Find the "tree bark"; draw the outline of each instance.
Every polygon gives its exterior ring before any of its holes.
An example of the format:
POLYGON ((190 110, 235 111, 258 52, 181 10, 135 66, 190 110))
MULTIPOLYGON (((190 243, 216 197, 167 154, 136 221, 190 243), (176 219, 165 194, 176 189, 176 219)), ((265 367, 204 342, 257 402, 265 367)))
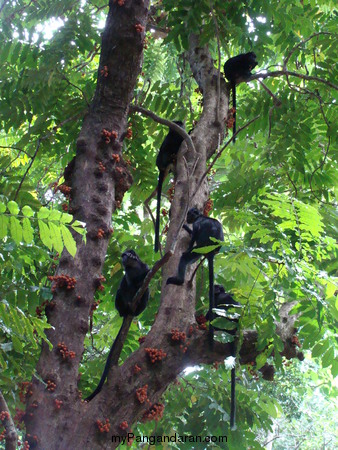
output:
POLYGON ((149 4, 148 0, 126 0, 122 7, 116 2, 111 1, 105 29, 103 33, 96 92, 78 138, 76 156, 65 174, 66 181, 71 187, 70 207, 75 219, 85 221, 87 228, 87 244, 75 235, 77 243, 77 252, 74 259, 65 250, 62 255, 55 276, 68 276, 63 287, 60 278, 54 279, 54 299, 45 310, 51 327, 46 334, 53 347, 43 344, 35 376, 32 381, 31 395, 27 400, 25 419, 27 433, 26 437, 31 448, 46 449, 97 448, 94 443, 84 443, 82 429, 88 405, 82 404, 77 387, 79 365, 84 348, 84 339, 88 329, 88 319, 92 307, 95 291, 101 284, 100 277, 110 235, 111 218, 116 206, 132 183, 132 178, 122 158, 121 149, 127 122, 128 111, 136 81, 142 65, 143 47, 149 4), (103 130, 114 132, 108 143, 102 134, 103 130), (98 229, 104 230, 104 239, 98 239, 98 229), (61 352, 57 344, 66 346, 66 351, 61 352), (113 159, 112 154, 119 156, 113 159))

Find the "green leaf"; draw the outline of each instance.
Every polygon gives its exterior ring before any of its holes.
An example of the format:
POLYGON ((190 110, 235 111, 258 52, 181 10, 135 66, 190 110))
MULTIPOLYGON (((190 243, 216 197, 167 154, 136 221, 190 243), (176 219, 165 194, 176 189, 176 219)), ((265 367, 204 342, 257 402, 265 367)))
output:
POLYGON ((22 222, 23 228, 23 237, 26 243, 30 244, 33 240, 33 229, 31 225, 30 220, 26 217, 25 217, 22 222))
POLYGON ((50 230, 49 228, 43 220, 39 220, 38 222, 40 234, 41 242, 42 240, 43 244, 47 246, 50 250, 53 248, 53 243, 50 234, 50 230))
POLYGON ((9 218, 4 215, 0 215, 0 239, 3 239, 6 235, 7 237, 7 229, 9 221, 9 218))
POLYGON ((17 336, 13 335, 12 334, 12 338, 13 346, 14 350, 22 354, 23 352, 23 347, 20 340, 17 336))
POLYGON ((31 207, 30 207, 26 205, 22 208, 22 212, 25 217, 32 217, 34 216, 34 212, 31 207))
POLYGON ((45 207, 41 207, 39 211, 38 212, 37 217, 38 215, 38 219, 44 219, 49 218, 50 212, 50 210, 45 207))
POLYGON ((51 238, 53 243, 53 247, 55 248, 58 253, 61 253, 64 247, 61 235, 61 231, 59 227, 52 222, 49 222, 49 226, 51 238))
POLYGON ((76 243, 73 237, 68 229, 63 225, 61 225, 61 231, 64 244, 70 254, 74 257, 76 253, 76 243))
POLYGON ((7 205, 8 210, 9 210, 12 215, 18 215, 20 209, 19 208, 18 204, 14 201, 9 201, 7 205))
POLYGON ((23 233, 22 227, 19 220, 15 217, 10 217, 10 228, 11 234, 15 242, 18 244, 22 241, 23 233))

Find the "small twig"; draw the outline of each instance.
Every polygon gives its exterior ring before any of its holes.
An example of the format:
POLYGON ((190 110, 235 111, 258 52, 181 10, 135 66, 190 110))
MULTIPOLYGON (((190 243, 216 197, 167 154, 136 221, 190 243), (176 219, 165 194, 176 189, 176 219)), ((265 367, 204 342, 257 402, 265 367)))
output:
POLYGON ((151 111, 137 105, 131 105, 130 107, 130 111, 133 112, 139 112, 144 115, 151 118, 155 121, 162 124, 167 126, 171 129, 172 129, 184 138, 190 150, 196 154, 196 151, 192 140, 188 133, 181 127, 173 122, 169 120, 162 118, 151 111))
MULTIPOLYGON (((328 140, 328 141, 323 159, 321 163, 319 165, 311 174, 309 182, 310 188, 312 193, 316 199, 322 203, 326 204, 326 202, 324 202, 314 194, 312 186, 312 181, 314 176, 317 171, 323 168, 326 162, 326 160, 330 147, 331 140, 329 135, 328 140)), ((321 113, 326 124, 329 129, 329 124, 324 111, 323 109, 322 102, 320 97, 318 97, 321 113)))
POLYGON ((9 146, 5 145, 7 146, 0 145, 0 148, 7 149, 15 150, 19 150, 19 153, 23 152, 24 153, 29 157, 31 158, 31 157, 28 152, 23 149, 19 147, 13 146, 9 146))
POLYGON ((262 81, 258 79, 258 81, 265 90, 273 99, 274 104, 276 107, 280 107, 282 104, 281 100, 276 96, 272 93, 272 92, 262 81))
POLYGON ((218 71, 217 86, 217 90, 216 111, 216 123, 218 124, 220 123, 219 116, 220 95, 220 77, 221 61, 220 42, 219 31, 217 22, 216 18, 214 14, 212 2, 210 0, 209 3, 210 10, 215 27, 217 41, 218 57, 218 71))
POLYGON ((228 140, 222 148, 218 151, 213 160, 206 170, 202 176, 192 197, 192 199, 194 198, 202 184, 203 181, 214 165, 219 157, 220 157, 223 151, 233 142, 233 138, 237 136, 240 132, 246 128, 252 123, 257 120, 260 116, 257 116, 251 120, 242 127, 238 129, 234 135, 228 140))
POLYGON ((318 36, 321 35, 330 35, 333 33, 327 32, 319 32, 313 34, 304 40, 303 40, 293 47, 285 59, 284 62, 283 66, 285 70, 288 62, 292 55, 299 47, 307 42, 313 38, 318 36))
POLYGON ((90 103, 87 98, 86 95, 82 89, 70 81, 68 79, 64 74, 62 77, 63 81, 64 80, 71 86, 80 91, 88 107, 89 105, 90 107, 90 103))
POLYGON ((34 155, 33 155, 30 163, 24 175, 23 176, 17 189, 14 197, 14 201, 16 200, 23 183, 34 161, 36 157, 40 146, 41 140, 39 137, 36 149, 34 155))
POLYGON ((167 263, 167 261, 172 257, 173 253, 170 249, 161 259, 156 262, 145 278, 142 285, 133 298, 132 303, 132 308, 137 305, 140 300, 144 294, 149 285, 151 280, 162 266, 167 263))
POLYGON ((203 263, 206 260, 206 256, 204 256, 199 262, 194 271, 191 277, 188 282, 188 285, 192 285, 193 280, 196 274, 198 269, 203 263))
POLYGON ((139 103, 138 102, 139 97, 142 95, 145 89, 146 84, 148 84, 147 88, 145 92, 144 98, 146 98, 147 95, 151 86, 151 81, 149 78, 145 80, 144 81, 143 85, 139 92, 135 95, 134 100, 135 104, 139 103))
POLYGON ((287 71, 283 69, 284 70, 278 70, 273 72, 261 73, 259 72, 253 75, 248 81, 251 81, 257 79, 265 79, 270 77, 274 77, 287 76, 287 77, 292 76, 305 80, 310 81, 315 81, 321 83, 323 83, 335 89, 336 90, 338 90, 338 86, 331 82, 324 79, 318 77, 310 76, 291 71, 287 71))
POLYGON ((14 422, 12 418, 6 401, 1 391, 0 392, 0 410, 1 412, 5 412, 7 417, 2 420, 2 423, 4 427, 6 432, 5 436, 6 446, 6 450, 15 450, 17 447, 17 441, 18 437, 14 422))

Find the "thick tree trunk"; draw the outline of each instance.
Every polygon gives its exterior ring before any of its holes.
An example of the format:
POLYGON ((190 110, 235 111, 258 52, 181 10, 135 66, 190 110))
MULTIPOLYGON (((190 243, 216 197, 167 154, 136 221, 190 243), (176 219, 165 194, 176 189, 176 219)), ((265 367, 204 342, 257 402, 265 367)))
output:
POLYGON ((78 139, 76 156, 66 171, 66 181, 71 187, 71 207, 75 218, 85 222, 88 230, 87 244, 77 237, 77 252, 74 259, 64 250, 55 276, 64 275, 70 277, 62 288, 60 277, 54 280, 54 299, 45 311, 52 328, 46 333, 54 349, 44 343, 37 368, 37 374, 33 377, 32 394, 28 399, 25 419, 28 441, 31 447, 49 450, 55 449, 96 448, 97 444, 93 441, 98 432, 98 427, 91 423, 92 437, 84 443, 85 410, 90 407, 82 403, 77 389, 78 369, 84 347, 84 338, 88 328, 88 319, 93 302, 95 290, 100 286, 100 277, 110 235, 111 219, 116 203, 121 201, 124 192, 131 186, 132 178, 121 158, 121 148, 127 122, 128 108, 142 63, 143 44, 149 4, 148 0, 126 0, 122 7, 116 2, 111 2, 103 37, 96 93, 78 139), (112 135, 108 143, 102 135, 102 129, 116 132, 117 138, 112 135), (104 230, 104 239, 98 239, 98 229, 104 230), (65 345, 67 349, 59 349, 58 344, 65 345))

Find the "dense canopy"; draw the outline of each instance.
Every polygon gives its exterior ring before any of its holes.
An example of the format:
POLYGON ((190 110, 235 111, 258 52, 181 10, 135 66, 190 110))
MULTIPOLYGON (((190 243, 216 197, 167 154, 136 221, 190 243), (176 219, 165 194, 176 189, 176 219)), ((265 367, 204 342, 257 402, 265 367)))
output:
MULTIPOLYGON (((338 365, 335 359, 338 284, 336 99, 337 89, 337 11, 332 1, 324 0, 228 0, 134 0, 86 1, 3 0, 0 6, 0 360, 0 448, 73 449, 117 448, 120 439, 127 439, 132 448, 140 448, 141 440, 158 439, 158 448, 300 449, 337 448, 334 436, 338 365), (216 331, 214 347, 210 349, 205 315, 210 307, 207 261, 189 266, 183 286, 166 285, 167 277, 175 275, 180 255, 188 248, 189 236, 182 226, 190 206, 221 222, 225 240, 215 259, 215 281, 243 305, 237 333, 237 430, 229 430, 231 339, 228 333, 216 331), (99 383, 110 347, 123 324, 113 301, 124 273, 120 254, 131 248, 151 269, 142 288, 150 287, 149 302, 144 312, 129 323, 118 365, 111 367, 101 392, 90 402, 83 401, 99 383), (154 223, 158 174, 156 157, 173 121, 184 121, 183 141, 172 170, 163 183, 160 224, 161 253, 154 253, 154 223), (258 63, 249 79, 236 85, 236 112, 232 107, 231 87, 223 72, 223 65, 231 56, 254 51, 258 63), (237 127, 236 142, 232 143, 234 113, 237 127)), ((232 327, 223 316, 214 323, 221 328, 232 327)))

